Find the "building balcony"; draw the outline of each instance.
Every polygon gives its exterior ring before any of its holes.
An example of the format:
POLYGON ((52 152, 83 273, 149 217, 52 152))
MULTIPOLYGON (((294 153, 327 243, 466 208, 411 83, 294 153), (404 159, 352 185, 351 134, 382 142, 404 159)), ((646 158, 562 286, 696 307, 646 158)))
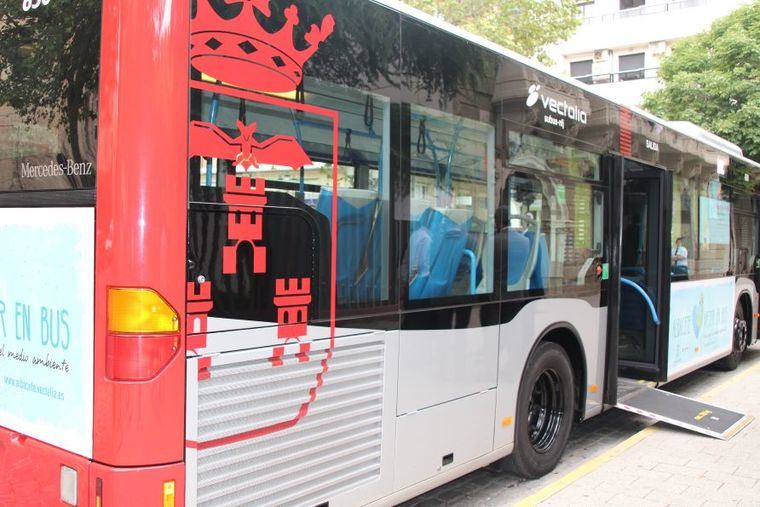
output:
POLYGON ((625 19, 643 16, 661 14, 697 7, 704 7, 711 3, 720 4, 720 1, 702 0, 682 0, 673 2, 644 5, 637 7, 603 14, 584 17, 583 24, 610 23, 625 19))

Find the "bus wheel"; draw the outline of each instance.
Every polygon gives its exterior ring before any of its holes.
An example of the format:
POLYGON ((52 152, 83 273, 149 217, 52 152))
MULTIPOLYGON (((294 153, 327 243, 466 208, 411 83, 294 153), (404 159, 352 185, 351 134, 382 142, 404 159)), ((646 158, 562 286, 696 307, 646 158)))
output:
POLYGON ((514 451, 510 458, 511 464, 516 473, 526 478, 537 478, 546 474, 555 468, 567 443, 572 424, 574 409, 574 377, 569 358, 563 348, 556 343, 547 342, 540 344, 530 359, 521 382, 518 397, 515 440, 514 451))
POLYGON ((734 370, 739 366, 743 354, 747 347, 749 330, 745 316, 742 304, 738 303, 735 310, 733 329, 733 346, 731 354, 723 359, 719 363, 721 367, 727 370, 734 370))

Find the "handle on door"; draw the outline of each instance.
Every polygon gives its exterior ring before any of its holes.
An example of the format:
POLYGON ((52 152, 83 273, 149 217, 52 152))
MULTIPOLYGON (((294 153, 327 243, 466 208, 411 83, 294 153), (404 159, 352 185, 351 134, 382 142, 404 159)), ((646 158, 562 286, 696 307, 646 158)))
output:
POLYGON ((659 318, 653 302, 649 295, 643 288, 631 280, 621 276, 621 283, 628 286, 632 288, 644 299, 647 304, 651 314, 653 320, 656 326, 660 326, 661 322, 659 318))

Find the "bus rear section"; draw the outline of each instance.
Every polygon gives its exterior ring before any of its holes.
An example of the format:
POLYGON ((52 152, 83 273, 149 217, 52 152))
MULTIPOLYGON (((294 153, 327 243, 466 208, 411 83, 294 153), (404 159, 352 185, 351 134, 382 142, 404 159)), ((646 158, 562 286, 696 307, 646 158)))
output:
POLYGON ((11 2, 3 5, 0 22, 0 263, 0 505, 156 505, 171 506, 184 504, 184 390, 185 368, 183 327, 186 196, 160 195, 177 182, 166 166, 179 167, 181 181, 186 163, 187 83, 176 77, 186 73, 188 1, 181 7, 158 2, 78 0, 61 2, 11 2), (152 30, 183 34, 157 43, 159 36, 144 27, 156 15, 164 20, 152 30))
MULTIPOLYGON (((3 245, 0 266, 0 377, 0 504, 38 504, 64 497, 71 500, 82 494, 68 486, 61 493, 58 483, 69 478, 86 476, 92 454, 93 425, 95 176, 97 166, 95 136, 97 110, 94 103, 97 69, 89 67, 89 75, 82 74, 83 92, 59 104, 60 95, 45 97, 46 86, 55 85, 73 93, 77 85, 63 77, 69 74, 62 61, 47 67, 40 65, 45 59, 59 60, 68 49, 61 39, 44 43, 37 37, 51 26, 50 13, 30 14, 19 3, 3 14, 0 31, 3 42, 0 88, 0 241, 3 245), (29 69, 28 62, 39 65, 29 69)), ((82 21, 91 31, 78 35, 78 42, 99 36, 99 12, 94 12, 82 21)), ((97 65, 97 55, 89 47, 81 56, 92 65, 97 65)), ((64 33, 72 35, 74 19, 64 22, 64 33)))

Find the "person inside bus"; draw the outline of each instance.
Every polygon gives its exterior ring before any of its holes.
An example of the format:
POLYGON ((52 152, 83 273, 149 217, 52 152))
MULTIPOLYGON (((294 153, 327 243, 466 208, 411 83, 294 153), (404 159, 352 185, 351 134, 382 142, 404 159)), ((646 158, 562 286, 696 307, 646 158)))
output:
POLYGON ((688 251, 683 244, 683 236, 676 239, 675 247, 672 250, 672 276, 684 277, 688 276, 688 251))

